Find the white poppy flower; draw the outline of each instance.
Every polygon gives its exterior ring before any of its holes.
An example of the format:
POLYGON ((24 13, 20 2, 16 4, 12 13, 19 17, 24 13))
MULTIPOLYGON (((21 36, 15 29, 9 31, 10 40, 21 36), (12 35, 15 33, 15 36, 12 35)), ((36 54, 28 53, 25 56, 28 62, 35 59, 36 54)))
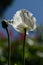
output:
POLYGON ((13 19, 8 22, 11 26, 12 25, 13 28, 19 32, 22 32, 23 34, 25 27, 26 29, 26 31, 33 31, 36 27, 36 19, 31 12, 28 11, 24 9, 22 10, 17 11, 15 15, 14 14, 13 19))

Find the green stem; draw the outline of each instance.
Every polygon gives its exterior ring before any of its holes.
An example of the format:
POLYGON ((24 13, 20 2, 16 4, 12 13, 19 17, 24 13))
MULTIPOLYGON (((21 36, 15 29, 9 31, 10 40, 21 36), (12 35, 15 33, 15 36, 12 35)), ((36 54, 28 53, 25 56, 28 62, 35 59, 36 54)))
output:
POLYGON ((25 46, 26 34, 26 29, 24 29, 24 38, 23 49, 23 65, 25 65, 25 46))
POLYGON ((10 40, 8 29, 6 28, 7 33, 8 37, 8 65, 11 65, 10 62, 11 51, 11 47, 10 40))

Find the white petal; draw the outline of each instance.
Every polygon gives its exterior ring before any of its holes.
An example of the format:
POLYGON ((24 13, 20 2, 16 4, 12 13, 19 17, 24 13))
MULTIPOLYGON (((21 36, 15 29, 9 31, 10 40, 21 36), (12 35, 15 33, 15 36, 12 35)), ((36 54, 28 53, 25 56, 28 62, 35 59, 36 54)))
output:
POLYGON ((36 19, 33 15, 31 19, 32 19, 32 27, 34 27, 30 30, 32 31, 36 29, 36 19))
POLYGON ((25 13, 30 17, 34 16, 33 15, 31 12, 25 9, 20 10, 23 11, 25 13))
POLYGON ((33 15, 32 20, 36 22, 36 19, 33 15))
POLYGON ((30 12, 29 11, 29 15, 31 18, 33 14, 30 12))

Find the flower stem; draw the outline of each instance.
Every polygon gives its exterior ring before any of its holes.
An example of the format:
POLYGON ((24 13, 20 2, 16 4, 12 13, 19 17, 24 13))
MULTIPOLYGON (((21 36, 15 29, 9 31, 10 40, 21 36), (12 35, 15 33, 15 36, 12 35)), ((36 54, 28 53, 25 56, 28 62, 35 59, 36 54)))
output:
POLYGON ((8 30, 8 25, 4 19, 1 23, 2 23, 2 27, 6 30, 8 37, 8 65, 11 65, 10 62, 11 50, 10 38, 8 30))
POLYGON ((25 46, 26 34, 26 29, 24 29, 24 38, 23 49, 23 65, 25 65, 25 46))
POLYGON ((11 65, 10 62, 11 51, 11 47, 10 40, 8 29, 6 28, 7 33, 8 37, 8 65, 11 65))

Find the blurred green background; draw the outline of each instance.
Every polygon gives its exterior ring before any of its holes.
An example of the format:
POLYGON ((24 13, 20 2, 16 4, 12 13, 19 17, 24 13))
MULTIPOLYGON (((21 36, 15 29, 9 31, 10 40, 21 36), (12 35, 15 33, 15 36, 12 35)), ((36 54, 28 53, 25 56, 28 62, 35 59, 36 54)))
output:
MULTIPOLYGON (((26 36, 26 40, 25 49, 25 65, 43 65, 43 26, 38 26, 34 32, 29 32, 29 35, 26 36)), ((11 43, 11 65, 22 65, 23 59, 23 46, 24 34, 23 33, 18 35, 18 37, 16 36, 15 38, 15 36, 12 31, 13 30, 9 30, 10 39, 11 43)), ((7 38, 1 30, 0 32, 0 63, 3 65, 7 64, 8 62, 8 39, 7 38)))

